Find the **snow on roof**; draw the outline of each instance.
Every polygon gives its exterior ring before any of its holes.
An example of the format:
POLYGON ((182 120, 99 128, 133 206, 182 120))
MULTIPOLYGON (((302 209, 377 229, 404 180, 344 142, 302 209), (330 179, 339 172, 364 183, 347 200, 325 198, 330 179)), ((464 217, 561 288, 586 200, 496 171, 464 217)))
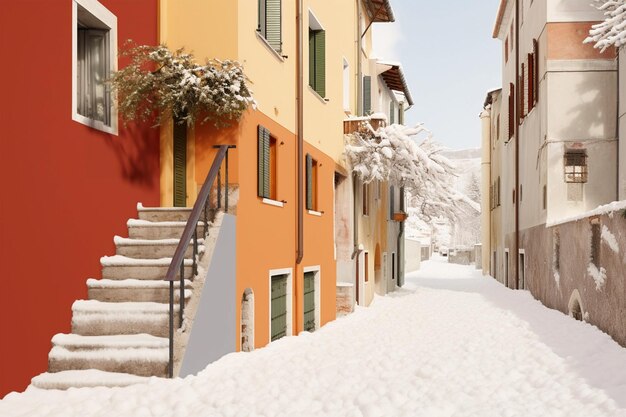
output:
POLYGON ((501 25, 503 21, 504 16, 508 2, 508 0, 501 0, 499 6, 493 31, 492 35, 494 39, 497 38, 500 31, 501 25))
POLYGON ((551 227, 571 222, 587 219, 587 218, 597 216, 614 213, 614 212, 626 209, 626 199, 621 201, 617 201, 604 205, 598 207, 590 211, 574 216, 572 216, 557 220, 546 223, 546 227, 551 227))

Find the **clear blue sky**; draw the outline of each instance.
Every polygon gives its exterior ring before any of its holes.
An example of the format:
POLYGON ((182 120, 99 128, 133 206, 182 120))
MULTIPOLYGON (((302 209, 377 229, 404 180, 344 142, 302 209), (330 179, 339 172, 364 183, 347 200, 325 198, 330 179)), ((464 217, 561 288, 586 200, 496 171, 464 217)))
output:
POLYGON ((379 23, 374 25, 374 52, 377 57, 401 62, 415 102, 413 108, 406 113, 406 124, 424 123, 433 133, 437 141, 448 147, 456 149, 480 147, 481 133, 479 116, 487 90, 501 86, 500 41, 491 38, 499 0, 481 0, 475 1, 459 0, 437 1, 405 0, 391 0, 396 19, 395 23, 379 23))

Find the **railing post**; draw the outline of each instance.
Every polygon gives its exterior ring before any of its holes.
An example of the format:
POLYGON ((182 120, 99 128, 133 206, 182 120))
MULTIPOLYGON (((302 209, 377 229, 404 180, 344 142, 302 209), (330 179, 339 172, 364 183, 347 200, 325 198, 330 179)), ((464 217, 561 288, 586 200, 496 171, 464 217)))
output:
POLYGON ((219 169, 217 175, 217 183, 218 181, 217 188, 217 209, 219 210, 221 207, 221 169, 219 169))
POLYGON ((183 257, 180 268, 180 287, 179 291, 180 297, 179 304, 180 302, 180 310, 179 308, 180 320, 179 327, 182 327, 184 318, 185 286, 184 279, 185 279, 184 275, 185 275, 184 271, 185 265, 185 258, 183 257))
POLYGON ((192 259, 193 265, 193 275, 196 276, 198 275, 197 257, 198 253, 198 246, 197 231, 197 227, 194 231, 193 240, 193 261, 192 259))
POLYGON ((173 379, 174 367, 174 282, 169 280, 169 354, 168 373, 168 377, 173 379))
POLYGON ((225 210, 226 214, 228 212, 229 204, 229 191, 228 186, 229 182, 228 178, 229 174, 229 152, 228 148, 227 148, 225 156, 225 206, 225 210))

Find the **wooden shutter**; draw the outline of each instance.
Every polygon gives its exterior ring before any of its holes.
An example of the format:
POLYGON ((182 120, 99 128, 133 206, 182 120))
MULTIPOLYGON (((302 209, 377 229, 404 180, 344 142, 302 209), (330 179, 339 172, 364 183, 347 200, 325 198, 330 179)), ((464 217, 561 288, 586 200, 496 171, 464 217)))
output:
POLYGON ((371 76, 364 76, 363 79, 363 115, 367 115, 371 113, 371 76))
POLYGON ((281 16, 281 0, 265 0, 265 38, 273 49, 279 52, 282 50, 282 39, 281 16))
POLYGON ((321 30, 315 32, 315 91, 322 97, 326 97, 325 78, 325 35, 325 31, 321 30))
POLYGON ((271 341, 274 341, 286 336, 287 326, 287 275, 279 275, 281 276, 272 277, 271 282, 271 341))
POLYGON ((264 198, 270 198, 271 181, 270 176, 271 167, 270 162, 270 134, 269 130, 260 125, 258 127, 258 192, 258 196, 264 198))
POLYGON ((534 83, 534 90, 533 95, 534 103, 536 104, 538 100, 539 94, 539 46, 538 42, 535 38, 533 41, 534 71, 533 70, 534 83))
POLYGON ((524 64, 522 64, 521 72, 518 78, 517 104, 518 123, 522 124, 521 123, 524 116, 524 81, 523 77, 524 69, 524 64))
POLYGON ((175 120, 173 130, 173 171, 174 205, 176 207, 186 207, 186 163, 187 127, 186 122, 179 120, 175 120))
POLYGON ((534 56, 531 52, 528 55, 528 105, 529 113, 534 107, 534 85, 535 81, 534 77, 535 73, 534 68, 534 56))
POLYGON ((315 31, 309 29, 309 86, 315 90, 315 31))
POLYGON ((263 37, 266 37, 266 0, 258 0, 258 27, 257 29, 263 37))
POLYGON ((390 103, 390 124, 394 124, 395 122, 395 108, 394 103, 392 100, 390 103))
POLYGON ((313 210, 313 191, 312 164, 313 160, 310 154, 306 154, 306 206, 307 210, 313 210))
POLYGON ((316 326, 315 317, 315 272, 306 272, 304 275, 303 297, 304 301, 304 317, 303 321, 304 325, 303 330, 306 331, 311 332, 315 331, 316 326))
POLYGON ((513 137, 515 133, 515 118, 515 87, 513 83, 510 83, 509 89, 508 122, 508 137, 509 139, 513 137))

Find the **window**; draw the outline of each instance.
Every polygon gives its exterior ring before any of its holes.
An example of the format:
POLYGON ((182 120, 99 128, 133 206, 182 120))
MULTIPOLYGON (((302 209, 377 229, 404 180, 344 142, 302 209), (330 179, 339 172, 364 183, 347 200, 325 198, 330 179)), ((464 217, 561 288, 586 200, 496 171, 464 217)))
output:
POLYGON ((390 218, 392 221, 394 217, 395 207, 395 187, 390 185, 389 190, 389 196, 390 218))
POLYGON ((405 115, 404 102, 401 102, 399 105, 398 118, 398 123, 402 125, 404 125, 404 117, 405 115))
POLYGON ((560 234, 558 230, 554 230, 553 245, 553 254, 554 270, 558 272, 560 269, 560 234))
POLYGON ((264 198, 273 200, 277 200, 277 143, 276 138, 272 137, 269 130, 260 125, 258 127, 258 196, 264 198))
POLYGON ((505 41, 504 51, 505 55, 505 63, 509 62, 508 61, 509 55, 509 41, 508 36, 505 41))
POLYGON ((526 289, 525 272, 525 253, 521 249, 518 255, 519 256, 518 265, 519 270, 518 271, 518 289, 522 290, 526 289))
POLYGON ((500 116, 499 113, 497 117, 496 128, 496 135, 495 139, 496 143, 499 139, 500 135, 500 116))
POLYGON ((325 32, 313 14, 309 11, 309 84, 312 89, 315 90, 320 97, 326 97, 325 80, 325 32))
POLYGON ((348 61, 343 57, 343 105, 344 111, 350 111, 350 69, 348 61))
POLYGON ((496 206, 498 206, 498 208, 501 204, 501 197, 500 199, 501 193, 501 180, 499 176, 497 179, 496 202, 496 206))
POLYGON ((396 111, 395 108, 395 104, 393 100, 390 103, 389 118, 390 124, 394 124, 396 120, 395 119, 395 115, 396 111))
POLYGON ((307 153, 306 158, 306 206, 307 210, 318 211, 318 164, 317 160, 313 159, 311 155, 307 153))
POLYGON ((281 12, 281 0, 258 0, 258 25, 257 30, 260 35, 264 37, 267 42, 276 52, 281 53, 282 49, 282 35, 281 12))
POLYGON ((547 210, 547 187, 545 184, 543 187, 543 210, 547 210))
POLYGON ((374 187, 375 194, 374 196, 375 200, 380 200, 382 195, 382 182, 377 180, 374 184, 375 189, 374 187))
POLYGON ((586 183, 588 178, 587 155, 585 150, 568 150, 564 156, 564 161, 565 183, 586 183))
POLYGON ((535 106, 538 100, 539 94, 539 45, 537 40, 533 38, 533 70, 532 74, 533 80, 533 107, 535 106))
POLYGON ((391 264, 392 262, 391 269, 391 279, 394 280, 396 279, 396 253, 392 253, 392 259, 391 264))
POLYGON ((369 115, 371 112, 371 76, 364 76, 363 79, 363 115, 369 115))
POLYGON ((524 63, 521 67, 521 72, 518 78, 517 106, 517 111, 518 123, 521 124, 523 120, 524 116, 524 63))
POLYGON ((509 90, 508 114, 508 138, 510 139, 514 137, 515 131, 515 87, 513 83, 510 83, 509 90))
POLYGON ((117 113, 113 104, 113 97, 106 83, 112 72, 117 69, 117 18, 108 10, 96 0, 74 0, 73 5, 73 74, 72 117, 75 121, 112 134, 117 134, 117 113))
POLYGON ((369 254, 370 253, 366 252, 364 254, 364 281, 367 282, 369 281, 369 254))
POLYGON ((365 217, 369 215, 369 184, 363 184, 362 189, 362 213, 365 217))
POLYGON ((596 267, 600 268, 600 252, 601 234, 600 221, 597 219, 593 219, 591 222, 591 261, 596 267))
POLYGON ((535 81, 535 74, 534 67, 535 63, 534 56, 531 52, 528 56, 528 85, 527 90, 528 110, 529 113, 534 107, 535 102, 534 97, 534 93, 535 89, 534 85, 535 81))

